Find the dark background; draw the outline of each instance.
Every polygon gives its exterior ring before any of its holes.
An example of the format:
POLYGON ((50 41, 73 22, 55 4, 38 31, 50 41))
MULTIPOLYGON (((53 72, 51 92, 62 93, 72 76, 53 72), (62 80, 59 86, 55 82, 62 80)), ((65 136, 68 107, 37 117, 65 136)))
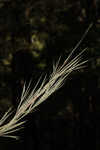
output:
POLYGON ((52 64, 58 60, 59 56, 62 56, 61 63, 66 59, 69 54, 81 38, 90 23, 94 24, 83 41, 76 51, 73 56, 80 52, 85 48, 88 47, 83 56, 83 60, 89 60, 85 68, 74 72, 69 76, 64 86, 50 97, 47 101, 42 104, 32 116, 29 116, 29 122, 26 129, 20 133, 22 135, 20 141, 16 141, 8 138, 0 138, 0 149, 4 150, 11 149, 26 149, 33 150, 31 149, 40 150, 55 150, 59 148, 63 150, 69 150, 92 149, 100 150, 100 137, 99 132, 100 120, 100 0, 33 0, 0 0, 0 115, 1 117, 8 108, 13 105, 16 109, 17 103, 16 98, 20 96, 23 82, 27 79, 27 84, 32 77, 33 87, 42 73, 46 73, 49 75, 52 71, 52 64))

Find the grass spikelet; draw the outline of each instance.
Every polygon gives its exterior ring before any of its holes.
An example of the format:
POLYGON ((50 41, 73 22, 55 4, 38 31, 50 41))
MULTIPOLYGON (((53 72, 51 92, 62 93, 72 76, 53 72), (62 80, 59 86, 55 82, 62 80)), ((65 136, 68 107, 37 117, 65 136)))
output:
POLYGON ((41 79, 41 76, 36 85, 31 92, 32 93, 29 93, 31 84, 31 80, 27 88, 26 87, 24 83, 23 91, 22 93, 20 102, 14 116, 13 117, 10 121, 5 124, 5 123, 9 117, 12 113, 11 109, 8 110, 1 119, 0 122, 0 136, 13 138, 18 139, 18 138, 15 134, 14 136, 11 134, 23 128, 23 124, 25 124, 24 117, 35 110, 35 108, 43 102, 51 95, 60 88, 62 87, 69 74, 74 71, 84 67, 84 64, 88 61, 82 61, 82 59, 81 59, 83 52, 87 49, 85 49, 80 53, 72 59, 71 58, 71 57, 76 49, 80 44, 86 35, 92 25, 91 24, 79 42, 73 50, 69 55, 62 65, 58 65, 60 64, 60 58, 58 61, 55 65, 53 63, 53 71, 48 79, 47 79, 46 75, 40 86, 39 85, 41 79), (40 87, 38 88, 37 88, 38 86, 40 87))
POLYGON ((86 63, 86 61, 81 61, 81 58, 82 52, 73 59, 67 63, 66 59, 65 62, 60 66, 58 61, 55 66, 53 64, 53 71, 48 80, 47 80, 46 76, 44 79, 39 88, 37 90, 37 86, 40 82, 40 78, 37 84, 31 92, 29 95, 29 91, 31 84, 30 82, 26 90, 25 86, 24 84, 23 91, 21 97, 21 99, 15 114, 13 118, 6 124, 4 124, 5 122, 12 113, 11 109, 9 109, 1 119, 0 122, 0 136, 10 137, 13 138, 18 139, 16 138, 18 137, 10 135, 14 132, 15 132, 21 128, 25 122, 24 120, 23 122, 23 118, 33 111, 34 111, 35 108, 43 102, 51 95, 60 88, 61 88, 67 78, 67 76, 73 71, 82 68, 84 63, 86 63))

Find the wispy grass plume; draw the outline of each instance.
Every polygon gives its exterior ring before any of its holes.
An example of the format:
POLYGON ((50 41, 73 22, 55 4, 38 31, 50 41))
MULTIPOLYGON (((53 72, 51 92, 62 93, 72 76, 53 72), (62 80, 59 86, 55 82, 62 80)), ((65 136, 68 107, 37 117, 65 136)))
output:
POLYGON ((68 57, 61 66, 60 64, 59 61, 54 65, 53 63, 53 70, 51 74, 48 78, 45 76, 41 84, 40 83, 40 82, 41 78, 38 81, 36 85, 30 93, 29 94, 31 83, 31 81, 29 84, 27 88, 26 87, 24 83, 23 91, 21 97, 21 99, 14 116, 13 117, 9 122, 5 124, 5 121, 10 117, 8 116, 12 115, 12 111, 10 108, 1 119, 0 122, 0 136, 7 137, 15 138, 15 139, 19 138, 17 136, 12 134, 13 133, 22 128, 23 128, 23 124, 25 123, 24 117, 28 115, 30 113, 34 111, 34 109, 47 99, 47 98, 60 88, 62 87, 69 74, 75 70, 77 70, 84 67, 84 64, 88 61, 82 61, 82 56, 83 52, 87 49, 85 49, 80 53, 72 59, 71 58, 72 55, 75 50, 79 45, 80 44, 90 28, 90 25, 89 27, 79 42, 68 57), (39 87, 39 83, 40 85, 39 87))

